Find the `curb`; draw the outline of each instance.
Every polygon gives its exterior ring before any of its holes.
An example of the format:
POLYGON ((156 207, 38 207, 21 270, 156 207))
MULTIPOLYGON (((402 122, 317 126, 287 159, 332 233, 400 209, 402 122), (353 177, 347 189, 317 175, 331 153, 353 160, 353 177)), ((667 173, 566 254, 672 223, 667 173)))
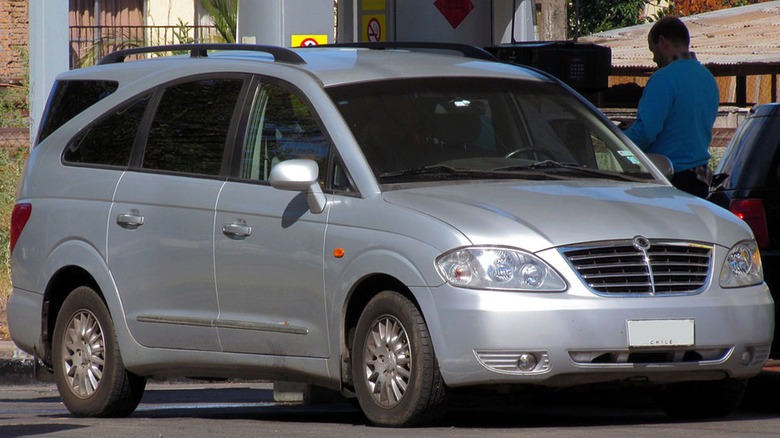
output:
POLYGON ((35 378, 35 371, 34 362, 32 356, 18 349, 12 341, 0 341, 0 385, 21 385, 38 384, 42 382, 35 378))
POLYGON ((0 385, 26 385, 43 383, 35 377, 33 359, 0 359, 0 385))

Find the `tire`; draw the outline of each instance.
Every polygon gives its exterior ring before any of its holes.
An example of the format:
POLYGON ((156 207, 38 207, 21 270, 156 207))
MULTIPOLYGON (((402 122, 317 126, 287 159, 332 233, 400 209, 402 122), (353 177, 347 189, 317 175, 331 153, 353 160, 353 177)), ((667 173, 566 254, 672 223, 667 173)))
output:
POLYGON ((400 294, 392 291, 385 291, 374 297, 364 309, 357 324, 354 347, 352 353, 352 376, 360 408, 371 423, 378 426, 395 427, 406 427, 433 422, 444 413, 445 385, 440 374, 426 323, 416 306, 400 294))
POLYGON ((146 385, 146 378, 129 373, 124 367, 111 318, 105 304, 95 291, 88 287, 79 287, 69 294, 58 314, 54 331, 52 356, 56 383, 64 405, 74 415, 80 417, 119 417, 131 414, 140 402, 146 385))
POLYGON ((684 382, 669 385, 660 392, 658 401, 662 409, 671 417, 677 419, 701 419, 723 417, 733 412, 740 404, 747 386, 747 380, 726 379, 718 381, 684 382))

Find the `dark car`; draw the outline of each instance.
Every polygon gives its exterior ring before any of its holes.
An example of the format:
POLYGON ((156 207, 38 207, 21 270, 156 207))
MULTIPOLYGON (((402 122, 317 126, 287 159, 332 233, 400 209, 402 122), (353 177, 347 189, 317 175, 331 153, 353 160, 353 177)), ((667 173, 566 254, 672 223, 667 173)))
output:
MULTIPOLYGON (((780 224, 780 103, 761 104, 753 108, 732 139, 716 171, 711 190, 708 199, 713 202, 731 211, 748 223, 752 229, 759 245, 764 271, 765 279, 771 290, 777 307, 780 302, 780 224)), ((772 348, 772 357, 780 357, 780 336, 776 331, 772 348)))

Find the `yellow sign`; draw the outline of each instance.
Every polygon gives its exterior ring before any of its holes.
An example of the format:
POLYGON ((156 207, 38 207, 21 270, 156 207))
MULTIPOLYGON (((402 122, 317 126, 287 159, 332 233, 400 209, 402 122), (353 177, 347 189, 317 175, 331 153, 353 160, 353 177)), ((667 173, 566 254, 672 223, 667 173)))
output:
POLYGON ((325 44, 328 44, 328 35, 323 34, 321 35, 292 35, 291 40, 291 47, 298 47, 313 46, 325 44))
POLYGON ((385 10, 386 6, 385 4, 385 0, 363 0, 361 5, 362 11, 374 11, 385 10))
POLYGON ((362 15, 362 26, 361 41, 368 42, 382 42, 386 41, 386 14, 375 14, 371 15, 362 15))

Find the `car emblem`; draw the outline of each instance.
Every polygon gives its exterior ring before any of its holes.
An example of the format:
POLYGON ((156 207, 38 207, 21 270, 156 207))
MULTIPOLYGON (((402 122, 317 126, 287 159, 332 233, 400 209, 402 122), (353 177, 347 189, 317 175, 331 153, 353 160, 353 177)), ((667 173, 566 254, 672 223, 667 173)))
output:
POLYGON ((638 250, 638 251, 645 252, 651 247, 649 239, 643 236, 636 236, 633 240, 633 244, 634 248, 638 250))

